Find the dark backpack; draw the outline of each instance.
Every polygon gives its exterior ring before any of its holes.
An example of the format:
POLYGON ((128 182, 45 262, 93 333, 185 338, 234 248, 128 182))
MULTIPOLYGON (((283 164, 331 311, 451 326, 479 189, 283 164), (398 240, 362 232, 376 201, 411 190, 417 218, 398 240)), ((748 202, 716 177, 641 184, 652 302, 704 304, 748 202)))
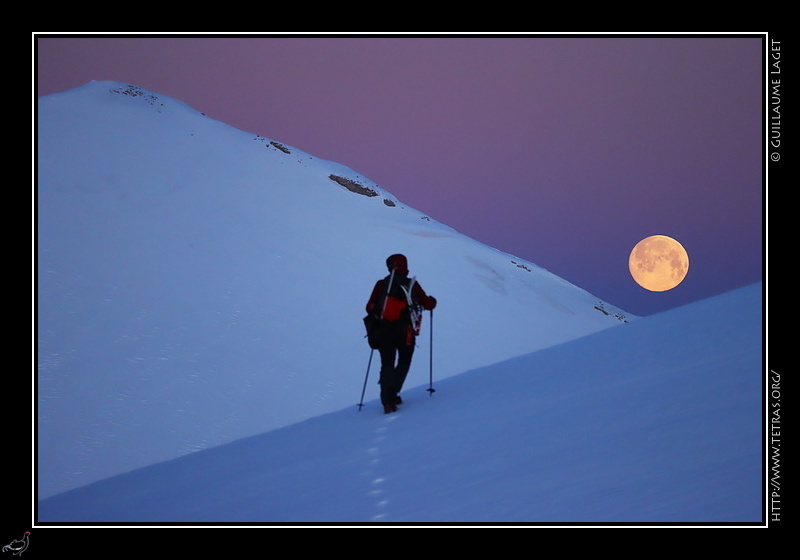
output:
POLYGON ((421 326, 423 307, 413 302, 412 293, 416 278, 405 278, 401 280, 396 280, 391 276, 387 276, 384 280, 384 285, 389 288, 384 297, 378 304, 377 308, 383 310, 381 315, 368 314, 364 319, 368 342, 372 350, 380 347, 386 324, 401 321, 410 323, 415 335, 419 334, 421 326))

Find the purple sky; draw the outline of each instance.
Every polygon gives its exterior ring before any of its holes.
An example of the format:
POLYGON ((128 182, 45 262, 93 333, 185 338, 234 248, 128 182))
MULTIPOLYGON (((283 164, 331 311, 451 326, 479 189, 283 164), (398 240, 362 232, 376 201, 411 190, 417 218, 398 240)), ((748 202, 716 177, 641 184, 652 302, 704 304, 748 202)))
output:
POLYGON ((471 237, 543 267, 634 315, 647 315, 762 280, 762 209, 764 37, 612 37, 424 38, 154 37, 75 38, 38 37, 36 46, 38 96, 75 88, 93 79, 128 82, 177 99, 215 119, 353 168, 413 207, 471 237), (628 254, 639 240, 655 233, 679 239, 690 255, 690 270, 685 282, 670 292, 650 293, 634 283, 627 269, 628 254))

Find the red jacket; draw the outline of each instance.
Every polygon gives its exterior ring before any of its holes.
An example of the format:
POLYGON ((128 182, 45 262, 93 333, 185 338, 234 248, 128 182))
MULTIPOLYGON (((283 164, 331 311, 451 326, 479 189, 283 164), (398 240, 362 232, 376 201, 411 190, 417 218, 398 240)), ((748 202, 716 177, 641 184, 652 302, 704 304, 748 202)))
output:
MULTIPOLYGON (((366 306, 367 313, 381 317, 388 321, 397 321, 404 317, 403 311, 407 308, 407 301, 402 291, 398 291, 399 286, 407 283, 408 278, 395 276, 393 280, 393 288, 384 307, 384 299, 386 295, 386 283, 391 277, 387 277, 376 282, 366 306)), ((420 305, 427 310, 433 310, 436 305, 436 299, 426 294, 418 282, 414 281, 411 293, 412 302, 420 305)))

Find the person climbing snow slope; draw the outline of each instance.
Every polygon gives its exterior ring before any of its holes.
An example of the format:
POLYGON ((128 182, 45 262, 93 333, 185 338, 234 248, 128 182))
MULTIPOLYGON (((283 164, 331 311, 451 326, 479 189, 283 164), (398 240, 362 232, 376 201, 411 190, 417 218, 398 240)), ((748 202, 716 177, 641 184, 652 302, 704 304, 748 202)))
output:
POLYGON ((422 311, 435 309, 436 299, 428 295, 414 278, 409 278, 407 258, 401 254, 393 254, 385 261, 390 274, 384 278, 376 282, 366 306, 367 313, 379 319, 378 335, 374 338, 374 347, 379 350, 381 359, 380 380, 379 378, 381 401, 385 413, 395 412, 402 401, 399 395, 409 371, 422 316, 422 311))

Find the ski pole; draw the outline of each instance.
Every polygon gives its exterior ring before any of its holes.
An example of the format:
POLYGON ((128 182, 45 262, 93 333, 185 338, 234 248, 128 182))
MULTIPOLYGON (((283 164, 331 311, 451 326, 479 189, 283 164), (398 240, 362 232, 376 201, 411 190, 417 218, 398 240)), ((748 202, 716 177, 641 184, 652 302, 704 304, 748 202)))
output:
POLYGON ((358 405, 359 413, 363 406, 363 402, 369 374, 371 363, 374 351, 373 348, 370 353, 367 369, 361 395, 361 400, 358 405))
MULTIPOLYGON (((383 320, 384 315, 390 291, 392 286, 396 268, 392 268, 387 288, 382 307, 380 319, 383 320)), ((371 349, 365 378, 361 396, 361 402, 358 404, 359 412, 363 406, 363 402, 369 374, 371 363, 375 349, 371 349)))
MULTIPOLYGON (((360 411, 363 406, 363 401, 367 384, 371 363, 374 352, 374 349, 371 349, 365 378, 361 396, 361 400, 358 406, 360 411)), ((393 268, 391 273, 383 303, 380 318, 382 321, 385 311, 389 295, 392 285, 395 273, 395 268, 393 268)))
POLYGON ((433 308, 430 311, 430 324, 429 331, 430 329, 429 358, 429 387, 428 391, 431 396, 435 391, 432 386, 433 357, 433 308))
POLYGON ((388 301, 388 299, 392 286, 396 268, 392 268, 390 277, 383 303, 380 318, 383 319, 388 301))

